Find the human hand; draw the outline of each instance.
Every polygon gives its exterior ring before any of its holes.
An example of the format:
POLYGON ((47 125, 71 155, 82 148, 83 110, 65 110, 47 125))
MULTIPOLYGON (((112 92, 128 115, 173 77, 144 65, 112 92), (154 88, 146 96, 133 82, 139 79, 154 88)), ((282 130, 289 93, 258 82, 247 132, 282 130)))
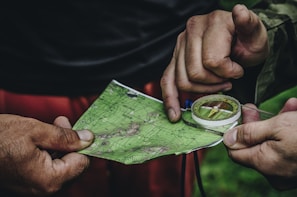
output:
POLYGON ((214 11, 206 15, 194 16, 188 20, 186 29, 178 36, 176 45, 173 56, 170 63, 164 72, 160 83, 162 90, 162 95, 166 112, 170 121, 175 122, 179 120, 181 115, 178 97, 179 91, 183 91, 201 93, 211 93, 230 90, 233 86, 227 79, 237 79, 244 75, 243 67, 254 66, 264 61, 269 51, 268 47, 267 32, 264 26, 256 14, 248 10, 244 5, 236 5, 233 9, 232 13, 224 11, 214 11))
POLYGON ((65 117, 58 117, 54 123, 56 126, 44 123, 34 119, 14 115, 0 114, 0 179, 1 187, 19 194, 33 196, 43 196, 51 194, 59 190, 64 183, 76 177, 82 173, 89 163, 88 157, 78 153, 72 152, 85 148, 91 144, 94 137, 92 133, 85 130, 76 132, 70 129, 71 125, 65 117), (60 158, 53 158, 48 151, 64 152, 66 154, 60 158))
MULTIPOLYGON (((265 176, 272 186, 280 190, 290 189, 297 187, 297 117, 297 98, 290 98, 285 104, 279 115, 267 120, 259 121, 259 115, 257 111, 246 108, 243 108, 243 124, 227 132, 224 136, 224 142, 228 150, 229 155, 231 159, 238 163, 248 167, 253 168, 265 176)), ((255 107, 254 105, 250 105, 250 107, 255 107)))

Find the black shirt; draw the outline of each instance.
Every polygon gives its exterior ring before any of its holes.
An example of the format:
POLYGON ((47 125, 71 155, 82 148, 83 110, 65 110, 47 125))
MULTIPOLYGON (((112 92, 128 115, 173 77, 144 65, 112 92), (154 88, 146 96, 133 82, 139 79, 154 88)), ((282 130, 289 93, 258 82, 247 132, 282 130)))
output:
POLYGON ((158 79, 170 61, 177 36, 185 27, 185 23, 190 16, 207 13, 216 8, 217 1, 181 0, 105 0, 82 0, 40 1, 12 1, 0 4, 0 22, 1 26, 0 35, 0 87, 19 92, 45 94, 80 94, 95 93, 113 78, 130 85, 136 86, 153 79, 158 79))

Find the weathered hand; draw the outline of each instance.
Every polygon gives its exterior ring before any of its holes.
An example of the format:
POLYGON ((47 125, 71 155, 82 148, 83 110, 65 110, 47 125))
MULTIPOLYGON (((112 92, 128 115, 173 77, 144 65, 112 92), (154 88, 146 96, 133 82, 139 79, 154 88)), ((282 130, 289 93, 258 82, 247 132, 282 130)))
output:
POLYGON ((92 143, 94 137, 92 133, 85 130, 76 132, 70 129, 71 126, 65 117, 60 117, 55 120, 55 124, 66 128, 56 126, 44 123, 34 119, 14 115, 2 114, 0 116, 0 179, 1 187, 21 194, 33 196, 36 195, 46 195, 51 194, 60 189, 63 183, 72 179, 82 173, 89 163, 89 159, 85 156, 78 153, 73 152, 84 148, 88 146, 92 143), (63 157, 54 159, 49 153, 48 150, 67 153, 63 157))
POLYGON ((255 169, 264 175, 271 184, 274 187, 281 190, 293 188, 297 187, 297 117, 297 98, 292 98, 287 101, 279 115, 267 120, 259 121, 259 116, 255 110, 251 110, 247 108, 243 108, 243 118, 244 123, 228 132, 224 136, 224 142, 228 150, 230 157, 236 162, 255 169))
POLYGON ((236 5, 232 12, 220 11, 215 11, 205 15, 195 16, 188 20, 186 29, 179 35, 177 41, 173 56, 170 63, 164 72, 161 81, 162 95, 166 111, 170 121, 175 122, 181 117, 178 91, 183 91, 201 93, 212 93, 222 91, 231 90, 232 85, 228 80, 234 78, 239 78, 244 75, 243 67, 253 66, 263 62, 268 54, 268 49, 267 32, 259 17, 242 5, 236 5))

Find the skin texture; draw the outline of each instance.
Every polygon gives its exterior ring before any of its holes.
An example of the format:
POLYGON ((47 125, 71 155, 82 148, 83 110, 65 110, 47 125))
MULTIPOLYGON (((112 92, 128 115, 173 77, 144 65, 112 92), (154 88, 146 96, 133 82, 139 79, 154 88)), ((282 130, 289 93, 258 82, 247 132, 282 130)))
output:
POLYGON ((267 32, 264 26, 255 13, 248 10, 244 5, 236 5, 231 12, 217 10, 205 15, 194 16, 189 19, 185 30, 178 36, 176 46, 170 63, 164 72, 160 83, 162 90, 162 95, 166 112, 170 121, 175 122, 179 120, 181 115, 180 109, 179 96, 180 91, 200 93, 213 93, 232 89, 232 85, 229 79, 236 79, 242 77, 244 73, 243 67, 255 66, 264 61, 269 52, 267 36, 267 32))
POLYGON ((59 117, 54 121, 54 125, 44 123, 35 119, 6 114, 0 114, 0 177, 1 187, 7 190, 12 191, 18 194, 32 196, 44 196, 49 195, 59 190, 65 182, 71 180, 81 174, 89 166, 89 158, 83 155, 75 152, 88 146, 92 143, 94 136, 90 131, 75 131, 71 130, 71 126, 67 118, 63 117, 59 117), (63 153, 63 156, 56 158, 57 152, 63 153))
MULTIPOLYGON (((175 122, 179 120, 181 115, 179 100, 179 92, 182 91, 200 93, 213 93, 232 89, 232 85, 229 80, 239 78, 244 75, 244 68, 257 65, 263 62, 269 53, 267 36, 267 32, 263 24, 255 14, 242 5, 236 5, 231 12, 219 11, 215 11, 205 15, 195 16, 189 19, 185 30, 178 36, 176 46, 170 63, 164 72, 160 83, 162 90, 163 99, 166 112, 170 121, 175 122)), ((243 108, 243 124, 231 130, 224 135, 224 143, 226 146, 230 157, 236 162, 242 165, 252 168, 256 170, 265 176, 272 186, 280 190, 296 188, 297 186, 297 98, 291 98, 285 104, 279 114, 269 119, 260 121, 258 112, 249 108, 257 108, 255 105, 248 104, 248 108, 243 108)))
MULTIPOLYGON (((287 101, 278 115, 266 120, 260 121, 258 112, 247 108, 243 108, 243 124, 227 132, 224 136, 224 143, 226 146, 230 157, 236 162, 245 166, 253 168, 265 176, 273 187, 280 190, 285 190, 297 187, 297 117, 297 98, 292 98, 287 101)), ((251 107, 256 108, 253 104, 247 104, 251 107)))

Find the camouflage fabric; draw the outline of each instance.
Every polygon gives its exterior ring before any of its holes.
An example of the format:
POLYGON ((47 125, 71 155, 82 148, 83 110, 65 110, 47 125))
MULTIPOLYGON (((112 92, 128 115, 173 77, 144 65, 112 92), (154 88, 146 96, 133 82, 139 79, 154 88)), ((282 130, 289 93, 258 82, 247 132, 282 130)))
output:
POLYGON ((219 0, 219 4, 222 9, 229 11, 231 11, 234 6, 234 5, 239 4, 243 4, 249 8, 251 8, 255 6, 256 5, 262 1, 260 0, 219 0))
POLYGON ((297 37, 296 33, 297 9, 297 0, 285 1, 275 1, 265 1, 266 7, 259 9, 254 8, 254 12, 261 18, 268 31, 270 50, 269 56, 264 63, 261 72, 259 73, 256 85, 255 102, 258 104, 274 96, 279 93, 297 85, 297 37))
POLYGON ((296 34, 297 8, 297 0, 220 0, 219 3, 222 9, 231 11, 235 4, 243 4, 254 11, 259 17, 267 28, 270 50, 269 56, 263 64, 255 71, 250 72, 251 68, 246 68, 246 73, 243 80, 234 83, 234 87, 241 90, 236 90, 232 93, 243 102, 254 101, 257 105, 280 93, 297 85, 297 38, 296 34), (255 87, 249 87, 251 86, 250 82, 256 80, 255 87))

